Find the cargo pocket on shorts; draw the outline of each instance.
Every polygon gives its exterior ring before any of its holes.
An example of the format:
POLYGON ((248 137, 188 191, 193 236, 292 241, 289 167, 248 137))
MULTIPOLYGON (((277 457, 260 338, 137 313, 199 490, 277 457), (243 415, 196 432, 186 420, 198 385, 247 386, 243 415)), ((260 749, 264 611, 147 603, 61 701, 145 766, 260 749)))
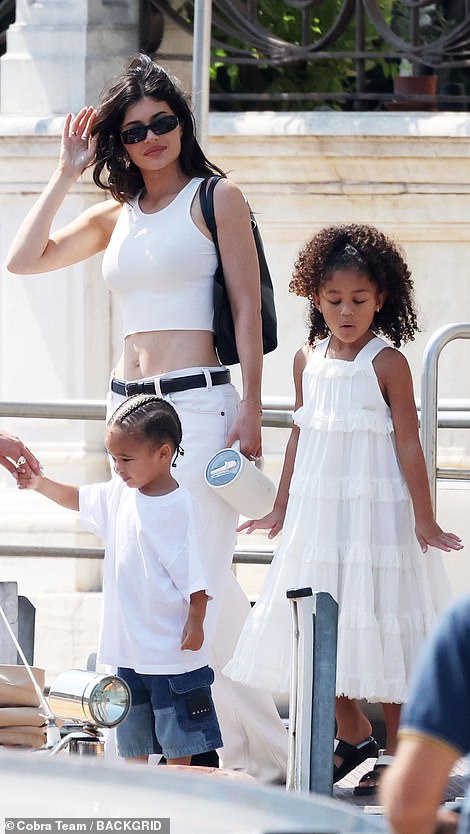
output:
POLYGON ((176 716, 179 724, 186 731, 204 730, 214 725, 215 709, 211 693, 210 687, 214 680, 214 673, 211 667, 207 666, 200 669, 168 678, 169 686, 174 698, 176 716))

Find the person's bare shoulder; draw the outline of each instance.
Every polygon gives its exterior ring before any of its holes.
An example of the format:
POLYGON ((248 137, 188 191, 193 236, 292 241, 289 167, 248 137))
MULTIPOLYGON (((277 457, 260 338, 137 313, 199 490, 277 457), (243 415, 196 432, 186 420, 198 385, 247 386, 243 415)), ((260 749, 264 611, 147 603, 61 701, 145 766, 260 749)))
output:
POLYGON ((377 369, 381 368, 385 371, 391 372, 404 369, 409 366, 407 360, 402 352, 396 348, 391 346, 387 346, 380 351, 373 360, 374 366, 377 369))
POLYGON ((233 213, 242 211, 244 215, 247 211, 247 202, 240 188, 234 181, 227 178, 221 178, 214 188, 214 204, 216 215, 222 221, 229 218, 233 213))
POLYGON ((298 349, 294 357, 294 365, 299 364, 303 366, 306 364, 311 357, 315 349, 315 346, 306 343, 299 349, 298 349))
POLYGON ((402 384, 411 380, 411 373, 409 364, 404 354, 392 346, 388 346, 379 352, 372 362, 379 381, 387 387, 392 384, 402 384))
POLYGON ((305 367, 309 359, 312 355, 314 348, 315 347, 305 344, 295 353, 293 363, 293 369, 294 379, 300 378, 305 367))

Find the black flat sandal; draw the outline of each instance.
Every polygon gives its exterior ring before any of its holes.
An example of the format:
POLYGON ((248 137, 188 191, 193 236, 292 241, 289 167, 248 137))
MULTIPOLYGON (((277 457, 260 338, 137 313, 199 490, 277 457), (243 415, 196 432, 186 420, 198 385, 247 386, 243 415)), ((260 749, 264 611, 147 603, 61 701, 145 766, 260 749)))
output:
POLYGON ((372 770, 364 774, 361 778, 358 785, 353 790, 354 796, 369 796, 375 794, 379 786, 380 779, 384 768, 388 767, 392 762, 394 757, 390 755, 381 755, 377 760, 377 762, 372 770))
POLYGON ((379 749, 377 742, 371 735, 369 737, 357 745, 352 745, 340 739, 335 740, 334 754, 344 759, 340 765, 334 767, 334 774, 333 783, 340 780, 368 758, 377 758, 379 749))

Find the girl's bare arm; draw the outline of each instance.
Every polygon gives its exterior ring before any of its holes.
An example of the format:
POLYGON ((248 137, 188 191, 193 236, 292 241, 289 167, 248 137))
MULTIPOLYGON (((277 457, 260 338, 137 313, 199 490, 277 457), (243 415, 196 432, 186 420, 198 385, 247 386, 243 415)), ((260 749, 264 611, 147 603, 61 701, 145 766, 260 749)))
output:
POLYGON ((415 518, 415 528, 417 537, 423 552, 427 551, 429 545, 446 551, 462 549, 461 540, 455 534, 443 532, 435 520, 431 499, 425 461, 419 438, 418 421, 414 397, 411 373, 407 360, 399 351, 391 348, 382 350, 373 363, 386 399, 390 406, 394 425, 397 453, 401 468, 410 492, 415 518))
MULTIPOLYGON (((250 533, 257 529, 269 529, 268 538, 272 539, 279 533, 283 526, 289 494, 289 490, 294 467, 299 435, 299 428, 293 425, 286 449, 281 476, 273 509, 269 514, 259 520, 248 520, 239 527, 237 531, 243 531, 250 533)), ((308 356, 309 349, 305 347, 297 352, 294 358, 293 371, 295 390, 295 411, 303 404, 302 383, 302 375, 308 356)))

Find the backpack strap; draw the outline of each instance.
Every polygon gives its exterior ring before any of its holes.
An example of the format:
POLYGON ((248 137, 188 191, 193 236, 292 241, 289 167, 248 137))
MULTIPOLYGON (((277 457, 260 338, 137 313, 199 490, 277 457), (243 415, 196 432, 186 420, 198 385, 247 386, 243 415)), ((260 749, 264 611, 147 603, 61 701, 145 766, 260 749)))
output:
POLYGON ((199 193, 200 203, 202 214, 208 229, 211 232, 219 261, 221 260, 218 239, 214 207, 214 188, 221 178, 220 176, 212 176, 209 180, 205 180, 200 184, 199 193))

